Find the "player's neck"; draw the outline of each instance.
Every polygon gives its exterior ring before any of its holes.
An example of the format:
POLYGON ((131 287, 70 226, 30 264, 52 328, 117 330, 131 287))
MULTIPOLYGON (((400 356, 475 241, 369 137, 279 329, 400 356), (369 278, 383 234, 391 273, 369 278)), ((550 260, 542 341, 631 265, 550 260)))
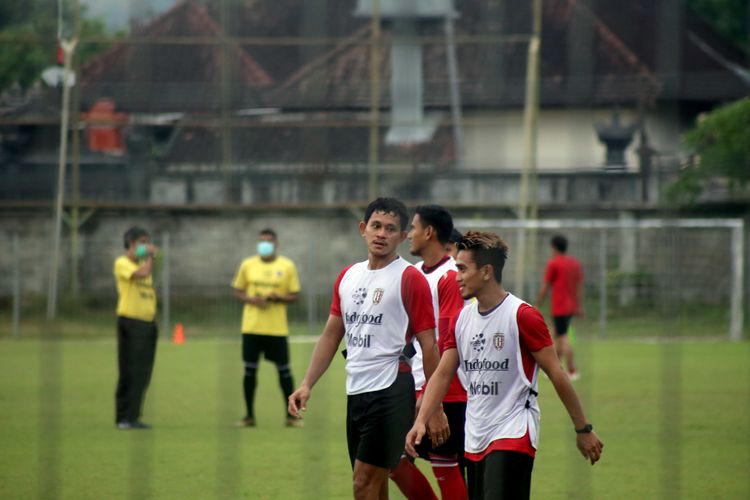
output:
POLYGON ((446 256, 446 252, 443 245, 427 245, 420 253, 420 257, 423 259, 424 267, 433 267, 436 265, 446 256))
POLYGON ((368 270, 376 270, 384 268, 400 256, 395 252, 386 256, 375 256, 371 254, 368 255, 368 270))
POLYGON ((507 297, 508 293, 500 283, 492 282, 492 281, 485 286, 476 295, 479 311, 484 312, 491 310, 503 301, 507 297))
POLYGON ((263 262, 270 263, 276 260, 277 256, 275 255, 271 255, 273 256, 264 257, 262 256, 260 257, 263 262))

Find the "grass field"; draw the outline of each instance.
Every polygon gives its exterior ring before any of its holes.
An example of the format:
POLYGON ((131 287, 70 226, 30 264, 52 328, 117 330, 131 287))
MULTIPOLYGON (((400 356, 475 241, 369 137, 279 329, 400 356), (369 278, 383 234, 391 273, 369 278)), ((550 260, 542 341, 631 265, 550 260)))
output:
MULTIPOLYGON (((272 364, 263 363, 259 377, 257 429, 237 429, 231 425, 242 413, 239 342, 189 340, 181 346, 163 342, 159 345, 153 382, 146 403, 145 419, 156 427, 150 431, 116 432, 112 420, 115 377, 115 343, 109 340, 23 341, 1 340, 0 351, 0 499, 46 498, 85 499, 148 498, 261 498, 350 498, 350 474, 344 435, 345 406, 343 361, 339 356, 314 391, 304 429, 284 429, 282 404, 272 364)), ((577 453, 569 420, 547 380, 541 380, 542 435, 533 478, 532 497, 545 499, 748 498, 750 491, 750 345, 707 341, 659 344, 609 341, 577 342, 583 377, 577 384, 590 416, 606 446, 602 462, 590 468, 577 453)), ((313 344, 294 343, 292 352, 295 375, 300 378, 306 366, 313 344)), ((392 498, 401 498, 392 486, 392 498)))
MULTIPOLYGON (((602 330, 598 301, 586 303, 586 315, 575 320, 576 330, 591 338, 621 339, 669 337, 674 338, 703 338, 724 339, 729 337, 729 308, 724 305, 690 304, 675 304, 670 307, 651 304, 648 308, 639 303, 626 307, 608 306, 605 325, 602 330)), ((187 336, 196 339, 234 339, 240 327, 241 305, 231 298, 188 297, 173 298, 170 317, 172 325, 178 322, 185 324, 187 336)), ((114 330, 114 298, 92 297, 88 295, 77 302, 69 297, 61 302, 55 336, 67 339, 96 339, 111 338, 114 330)), ((41 297, 25 297, 20 315, 19 334, 22 339, 38 339, 50 334, 48 322, 44 319, 46 312, 46 301, 41 297)), ((327 316, 328 299, 316 305, 314 317, 309 322, 304 300, 300 300, 289 313, 291 334, 318 335, 327 316)), ((14 338, 10 302, 0 302, 0 340, 14 338)), ((746 322, 742 338, 750 338, 750 322, 746 322)), ((541 309, 544 314, 548 313, 548 304, 541 309)), ((161 313, 157 322, 161 327, 161 313)))

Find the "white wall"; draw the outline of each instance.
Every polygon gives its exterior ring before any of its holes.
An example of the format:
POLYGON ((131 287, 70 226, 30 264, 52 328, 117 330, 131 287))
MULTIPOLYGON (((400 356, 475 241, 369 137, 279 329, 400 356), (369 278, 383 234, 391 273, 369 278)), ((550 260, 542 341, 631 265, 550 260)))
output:
MULTIPOLYGON (((594 127, 595 123, 611 121, 612 109, 564 109, 542 110, 539 119, 538 152, 538 170, 543 171, 568 170, 599 170, 603 168, 605 157, 605 147, 598 140, 594 127)), ((465 113, 465 168, 472 170, 519 170, 523 161, 523 111, 519 109, 499 112, 479 112, 465 113)), ((679 119, 677 114, 658 109, 648 113, 646 123, 652 147, 662 152, 672 154, 679 150, 679 119)), ((639 144, 637 134, 626 152, 627 168, 632 171, 638 168, 637 149, 639 144)), ((621 122, 627 124, 635 122, 635 110, 620 110, 621 122)))

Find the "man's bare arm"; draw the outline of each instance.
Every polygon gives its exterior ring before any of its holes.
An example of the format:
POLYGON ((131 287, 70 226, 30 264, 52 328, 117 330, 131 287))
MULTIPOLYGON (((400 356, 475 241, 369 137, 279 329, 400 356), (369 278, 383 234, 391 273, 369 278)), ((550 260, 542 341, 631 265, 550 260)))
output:
POLYGON ((307 400, 309 400, 311 389, 327 369, 334 357, 345 332, 344 322, 340 316, 330 315, 322 334, 315 347, 306 373, 299 387, 288 399, 288 409, 291 414, 300 417, 300 412, 306 409, 307 400))
POLYGON ((421 405, 413 427, 407 436, 406 441, 406 449, 409 454, 415 457, 417 456, 414 446, 420 444, 423 437, 426 432, 426 425, 428 421, 439 409, 442 401, 449 389, 453 377, 459 365, 458 358, 458 354, 456 349, 448 349, 443 354, 437 369, 429 381, 422 397, 421 405))
MULTIPOLYGON (((548 346, 532 353, 535 360, 548 376, 567 411, 576 429, 582 429, 588 422, 576 392, 562 368, 553 346, 548 346)), ((591 461, 592 465, 600 459, 604 445, 593 431, 585 434, 577 434, 577 446, 582 455, 591 461)))

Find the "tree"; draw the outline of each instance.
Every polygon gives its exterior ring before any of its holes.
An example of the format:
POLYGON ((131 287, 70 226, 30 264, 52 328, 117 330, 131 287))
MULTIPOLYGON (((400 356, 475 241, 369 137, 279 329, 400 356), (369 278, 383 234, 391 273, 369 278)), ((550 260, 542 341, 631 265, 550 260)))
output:
POLYGON ((717 108, 709 113, 699 116, 697 126, 683 136, 684 142, 695 154, 694 160, 682 170, 678 179, 670 188, 669 193, 673 200, 694 202, 702 192, 706 181, 712 178, 723 178, 727 180, 730 193, 735 193, 750 181, 750 96, 717 108))
MULTIPOLYGON (((50 3, 42 0, 32 0, 29 5, 25 2, 0 2, 0 67, 0 91, 17 84, 23 88, 27 88, 37 81, 43 68, 56 64, 57 9, 50 8, 50 3)), ((106 36, 105 23, 99 19, 86 18, 86 6, 80 6, 79 38, 106 36)), ((80 44, 78 52, 82 63, 106 48, 102 45, 80 44)), ((65 2, 66 10, 64 18, 72 19, 70 2, 65 2)))
POLYGON ((687 0, 687 6, 706 22, 711 25, 721 34, 746 49, 750 49, 750 7, 747 0, 687 0))

